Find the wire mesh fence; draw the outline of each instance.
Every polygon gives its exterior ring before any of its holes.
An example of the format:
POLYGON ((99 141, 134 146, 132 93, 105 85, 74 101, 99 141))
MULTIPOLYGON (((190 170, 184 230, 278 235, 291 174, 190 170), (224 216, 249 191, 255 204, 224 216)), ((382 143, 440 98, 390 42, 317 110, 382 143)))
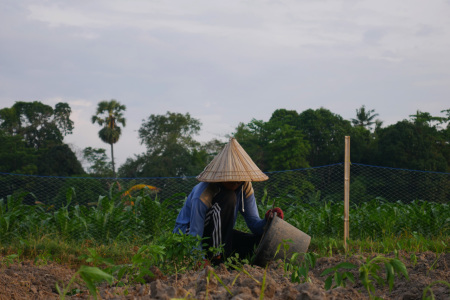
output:
MULTIPOLYGON (((170 232, 174 226, 177 215, 190 191, 198 182, 195 177, 165 178, 116 178, 66 177, 32 176, 13 174, 0 174, 0 242, 7 242, 38 234, 53 234, 65 239, 80 240, 94 240, 103 244, 119 240, 148 239, 163 232, 170 232)), ((352 164, 350 180, 350 239, 380 238, 385 235, 416 234, 428 238, 448 237, 450 230, 450 173, 425 172, 356 164, 352 164)), ((324 237, 343 238, 344 190, 344 163, 320 167, 267 173, 269 181, 253 183, 261 217, 274 204, 285 211, 285 220, 313 237, 324 237)), ((247 230, 243 218, 239 218, 236 225, 238 229, 247 230)))

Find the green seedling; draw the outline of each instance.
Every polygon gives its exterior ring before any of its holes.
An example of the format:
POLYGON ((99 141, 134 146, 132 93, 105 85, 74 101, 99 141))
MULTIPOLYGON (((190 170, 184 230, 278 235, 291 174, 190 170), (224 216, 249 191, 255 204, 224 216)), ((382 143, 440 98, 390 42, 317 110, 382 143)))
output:
POLYGON ((20 256, 17 254, 12 254, 7 256, 2 259, 2 265, 6 265, 6 266, 8 269, 10 265, 14 263, 14 261, 20 256))
POLYGON ((232 256, 228 257, 224 263, 224 264, 227 268, 235 266, 237 266, 240 268, 242 268, 244 264, 249 264, 249 261, 246 259, 242 259, 239 257, 239 253, 235 253, 234 256, 232 256))
POLYGON ((412 253, 410 256, 411 264, 412 262, 414 268, 417 264, 417 260, 418 260, 416 255, 414 254, 416 253, 412 253))
POLYGON ((38 255, 37 255, 35 259, 34 260, 35 265, 47 265, 49 261, 50 261, 52 257, 51 254, 47 253, 43 253, 38 255))
POLYGON ((382 277, 378 274, 380 269, 379 263, 384 263, 385 267, 386 275, 386 281, 389 286, 389 290, 392 291, 394 284, 395 273, 401 273, 406 279, 409 279, 408 273, 405 265, 399 260, 395 258, 387 258, 383 256, 376 256, 374 259, 367 258, 366 263, 360 266, 359 271, 359 276, 362 283, 364 287, 368 293, 370 299, 378 299, 374 294, 375 292, 374 279, 379 285, 383 286, 385 282, 382 277))
POLYGON ((110 266, 114 265, 114 262, 110 259, 104 258, 100 255, 97 252, 94 248, 87 248, 89 254, 86 254, 79 256, 79 259, 83 259, 88 263, 92 263, 93 266, 97 266, 104 265, 110 266))
POLYGON ((331 268, 327 269, 320 274, 320 276, 324 276, 330 274, 325 281, 325 289, 328 290, 331 288, 344 287, 346 287, 346 280, 350 280, 353 284, 355 281, 354 276, 351 272, 347 271, 343 272, 342 273, 337 270, 342 269, 352 269, 357 268, 357 266, 353 264, 347 262, 343 262, 331 268), (333 281, 334 278, 335 285, 332 285, 333 281))
POLYGON ((446 285, 450 290, 450 283, 446 281, 434 281, 425 288, 423 292, 422 300, 435 300, 435 298, 434 294, 432 290, 432 286, 436 285, 437 284, 441 284, 446 285), (427 296, 427 293, 431 294, 429 295, 431 296, 427 296))
MULTIPOLYGON (((243 273, 248 276, 252 279, 258 284, 260 284, 260 281, 255 278, 242 266, 238 266, 231 264, 229 265, 234 268, 236 270, 241 273, 243 273)), ((236 280, 239 275, 239 273, 234 280, 232 285, 234 285, 234 284, 236 280)))
POLYGON ((442 254, 443 253, 439 254, 433 262, 428 271, 427 270, 427 275, 428 275, 430 271, 435 269, 437 263, 442 254))
POLYGON ((316 263, 316 253, 302 253, 303 258, 299 264, 298 262, 298 258, 300 254, 298 253, 294 253, 291 258, 289 263, 287 265, 286 270, 291 272, 291 281, 293 282, 302 283, 307 282, 311 282, 309 275, 309 270, 314 268, 316 263))
POLYGON ((73 283, 77 277, 78 274, 86 284, 89 290, 91 295, 97 300, 97 291, 96 284, 102 281, 106 281, 112 285, 114 278, 109 274, 108 274, 96 267, 81 266, 79 270, 73 275, 69 282, 66 286, 59 287, 58 282, 56 285, 56 289, 61 299, 65 299, 65 296, 71 293, 72 290, 70 289, 73 283))
POLYGON ((264 294, 266 286, 266 280, 267 270, 267 266, 264 271, 262 284, 261 289, 260 296, 260 300, 263 300, 264 298, 264 294))
POLYGON ((274 255, 274 259, 275 259, 280 251, 282 246, 283 254, 283 263, 284 275, 286 276, 288 271, 287 254, 288 251, 290 247, 289 243, 290 243, 294 242, 290 239, 284 239, 283 238, 282 243, 278 244, 277 248, 274 255))
POLYGON ((223 282, 220 278, 214 271, 213 269, 209 269, 208 272, 207 278, 206 295, 206 299, 208 299, 209 289, 209 284, 211 276, 212 274, 216 279, 225 289, 232 297, 233 295, 233 294, 229 288, 223 282))

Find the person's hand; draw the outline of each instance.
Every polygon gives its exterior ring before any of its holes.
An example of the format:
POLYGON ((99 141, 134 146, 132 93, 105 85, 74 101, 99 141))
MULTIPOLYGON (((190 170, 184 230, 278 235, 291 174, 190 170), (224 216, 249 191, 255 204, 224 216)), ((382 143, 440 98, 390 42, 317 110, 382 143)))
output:
POLYGON ((276 212, 277 216, 282 219, 284 218, 284 214, 281 208, 275 207, 277 208, 270 209, 266 212, 265 217, 268 220, 272 219, 275 212, 276 212))

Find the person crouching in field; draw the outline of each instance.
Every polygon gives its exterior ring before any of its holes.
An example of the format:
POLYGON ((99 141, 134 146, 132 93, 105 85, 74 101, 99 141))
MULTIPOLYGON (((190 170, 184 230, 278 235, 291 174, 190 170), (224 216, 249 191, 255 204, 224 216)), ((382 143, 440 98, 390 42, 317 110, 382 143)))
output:
POLYGON ((238 253, 240 258, 249 258, 260 241, 267 221, 276 213, 278 217, 283 218, 283 213, 281 209, 277 208, 267 211, 264 219, 260 219, 251 181, 264 181, 268 178, 254 163, 235 138, 231 138, 229 142, 224 148, 211 162, 197 178, 201 182, 193 188, 177 218, 173 233, 181 233, 204 238, 202 242, 208 244, 208 249, 211 247, 218 248, 222 245, 225 253, 211 253, 209 257, 214 264, 222 262, 224 258, 238 253), (242 214, 248 227, 252 233, 246 233, 233 229, 236 222, 238 212, 242 214))

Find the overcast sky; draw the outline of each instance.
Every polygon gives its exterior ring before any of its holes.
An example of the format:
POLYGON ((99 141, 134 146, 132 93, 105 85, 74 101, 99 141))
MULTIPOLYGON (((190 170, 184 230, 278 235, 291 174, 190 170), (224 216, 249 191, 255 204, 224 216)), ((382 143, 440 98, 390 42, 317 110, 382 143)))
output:
POLYGON ((118 165, 146 149, 139 144, 137 132, 143 121, 153 114, 164 114, 168 111, 185 114, 189 113, 203 123, 199 142, 215 138, 225 140, 224 136, 233 132, 239 122, 249 123, 253 118, 267 121, 275 109, 283 108, 300 112, 324 107, 346 119, 354 118, 356 109, 363 105, 377 112, 386 126, 407 118, 418 110, 441 116, 440 111, 450 108, 450 0, 349 0, 268 1, 260 0, 233 1, 149 0, 134 1, 94 0, 59 1, 1 0, 0 8, 0 108, 12 106, 15 101, 39 101, 52 106, 61 101, 71 105, 75 131, 64 140, 80 150, 88 146, 110 150, 109 145, 101 142, 97 134, 100 128, 90 122, 99 101, 115 99, 128 107, 125 113, 127 125, 114 149, 118 165))

